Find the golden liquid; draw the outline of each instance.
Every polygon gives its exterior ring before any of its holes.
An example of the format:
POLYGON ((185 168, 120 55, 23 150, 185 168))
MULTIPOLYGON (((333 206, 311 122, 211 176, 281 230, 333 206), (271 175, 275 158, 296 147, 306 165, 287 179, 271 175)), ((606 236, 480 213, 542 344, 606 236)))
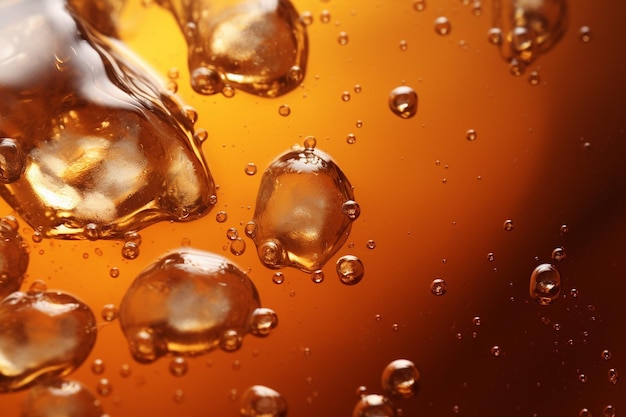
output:
MULTIPOLYGON (((422 11, 410 0, 380 2, 293 0, 298 13, 310 12, 313 22, 307 27, 309 50, 305 77, 300 87, 277 98, 264 98, 235 89, 235 94, 199 95, 190 87, 186 41, 177 21, 163 8, 130 2, 120 16, 119 36, 164 78, 175 71, 179 97, 199 113, 195 127, 209 132, 201 148, 217 186, 218 203, 206 217, 186 223, 159 222, 142 230, 138 258, 123 258, 121 241, 30 240, 35 231, 4 202, 0 214, 16 214, 31 257, 23 289, 40 279, 51 289, 72 293, 90 306, 98 319, 98 337, 89 358, 69 378, 82 382, 100 398, 104 411, 112 417, 239 415, 241 396, 252 385, 264 385, 278 391, 288 404, 288 416, 351 415, 359 399, 357 388, 365 385, 367 393, 384 394, 380 376, 389 362, 407 358, 420 369, 420 388, 413 398, 390 400, 406 416, 501 416, 577 416, 585 407, 595 416, 609 415, 607 405, 622 413, 626 407, 618 374, 625 369, 626 338, 622 329, 625 264, 621 252, 626 225, 623 198, 626 115, 622 24, 626 11, 622 3, 600 4, 568 1, 567 30, 557 43, 530 63, 521 77, 513 77, 500 51, 486 39, 493 20, 490 2, 484 1, 478 15, 474 3, 457 0, 428 1, 422 11), (223 255, 247 272, 259 292, 262 306, 275 310, 279 324, 266 338, 246 337, 237 352, 214 351, 186 359, 188 370, 182 377, 170 372, 171 355, 146 365, 134 362, 118 321, 101 318, 103 306, 118 305, 135 277, 147 266, 170 249, 187 246, 223 255), (317 137, 316 148, 330 155, 350 181, 361 211, 346 242, 323 268, 324 281, 314 284, 310 274, 285 267, 283 284, 273 283, 274 270, 264 267, 243 228, 253 217, 263 171, 294 144, 302 145, 307 136, 317 137), (541 263, 555 263, 561 277, 560 297, 542 306, 529 295, 530 274, 541 263), (407 119, 389 110, 389 93, 401 84, 411 86, 420 97, 416 115, 407 119), (353 254, 362 261, 366 272, 358 285, 343 285, 335 272, 335 260, 353 254), (226 230, 235 227, 247 246, 242 255, 232 254, 226 230), (444 36, 435 31, 435 19, 445 15, 451 25, 444 36), (446 283, 445 295, 435 296, 430 284, 440 277, 446 283), (560 262, 551 258, 556 247, 564 247, 566 255, 560 262), (579 28, 591 27, 589 42, 582 41, 579 28), (91 370, 95 359, 104 361, 101 374, 91 370), (245 172, 250 162, 259 168, 254 176, 245 172), (215 221, 219 210, 228 213, 225 222, 215 221)), ((18 416, 26 391, 0 395, 0 416, 18 416)))

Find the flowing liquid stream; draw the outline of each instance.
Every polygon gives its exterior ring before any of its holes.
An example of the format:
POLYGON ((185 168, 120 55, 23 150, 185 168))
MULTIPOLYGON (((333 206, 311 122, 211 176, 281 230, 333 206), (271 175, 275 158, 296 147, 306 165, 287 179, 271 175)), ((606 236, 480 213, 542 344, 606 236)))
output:
POLYGON ((626 263, 619 250, 625 245, 626 65, 621 55, 626 4, 596 5, 581 1, 514 1, 421 0, 360 2, 351 0, 150 2, 69 2, 82 20, 72 19, 60 1, 5 1, 0 40, 0 112, 1 250, 0 305, 0 416, 5 417, 53 415, 49 399, 64 394, 80 416, 255 416, 417 416, 614 416, 626 410, 620 373, 626 371, 626 337, 621 329, 626 263))

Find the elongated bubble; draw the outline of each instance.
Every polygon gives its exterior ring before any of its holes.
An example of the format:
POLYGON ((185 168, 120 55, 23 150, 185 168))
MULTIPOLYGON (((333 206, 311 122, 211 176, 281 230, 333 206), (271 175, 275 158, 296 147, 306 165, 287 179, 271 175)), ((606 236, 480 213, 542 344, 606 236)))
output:
POLYGON ((493 27, 490 33, 501 33, 502 35, 497 42, 490 41, 499 46, 502 57, 509 63, 511 71, 514 75, 521 75, 527 66, 536 60, 538 56, 549 50, 561 39, 567 28, 567 0, 493 0, 493 27))
POLYGON ((242 271, 223 257, 206 252, 187 248, 183 248, 168 253, 150 265, 137 276, 126 293, 119 308, 119 320, 133 356, 137 361, 146 363, 151 362, 166 354, 195 355, 210 351, 218 346, 227 351, 237 350, 241 345, 243 336, 248 333, 265 337, 276 324, 278 318, 270 309, 261 309, 258 292, 249 277, 242 271))
POLYGON ((308 41, 306 27, 292 3, 288 0, 198 0, 194 1, 176 0, 158 0, 160 4, 173 14, 185 36, 188 46, 188 62, 192 88, 200 94, 214 94, 222 92, 226 84, 252 94, 265 97, 276 97, 291 91, 301 83, 305 73, 308 54, 308 41))
POLYGON ((59 292, 14 292, 0 302, 0 393, 21 390, 48 378, 66 376, 80 366, 91 352, 96 340, 96 321, 93 313, 86 304, 70 295, 59 292))
POLYGON ((21 2, 4 2, 0 8, 0 137, 15 140, 26 164, 7 181, 0 181, 0 195, 36 230, 49 237, 85 239, 93 237, 93 229, 102 238, 121 238, 126 232, 134 231, 161 220, 189 221, 201 217, 214 205, 215 187, 193 132, 192 120, 187 117, 182 104, 158 82, 136 57, 116 41, 97 33, 93 28, 74 19, 64 0, 25 0, 21 2))
POLYGON ((354 198, 352 188, 347 178, 336 164, 324 153, 315 149, 314 145, 302 150, 288 152, 273 162, 265 171, 258 192, 254 216, 255 232, 253 238, 261 263, 270 268, 294 267, 310 273, 320 270, 329 259, 346 242, 353 221, 359 216, 360 209, 354 198))

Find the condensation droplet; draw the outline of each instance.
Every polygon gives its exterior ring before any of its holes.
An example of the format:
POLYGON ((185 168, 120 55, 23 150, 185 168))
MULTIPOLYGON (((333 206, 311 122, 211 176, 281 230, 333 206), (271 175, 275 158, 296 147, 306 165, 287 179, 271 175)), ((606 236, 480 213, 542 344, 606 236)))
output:
POLYGON ((399 398, 411 398, 417 393, 419 385, 420 376, 420 372, 412 361, 404 359, 397 359, 388 364, 383 371, 381 378, 381 382, 383 390, 387 395, 399 398))
POLYGON ((449 34, 451 30, 451 24, 447 17, 443 16, 439 16, 441 17, 436 18, 434 22, 434 24, 435 32, 440 35, 444 36, 449 34))
POLYGON ((529 291, 531 298, 535 299, 540 305, 549 305, 558 297, 561 287, 561 277, 556 267, 550 264, 541 264, 534 269, 531 275, 529 291))
POLYGON ((412 118, 417 113, 418 105, 418 95, 410 86, 400 86, 393 89, 390 94, 388 101, 389 107, 393 113, 402 118, 407 119, 412 118))
POLYGON ((442 296, 446 294, 447 292, 447 284, 444 279, 438 278, 436 278, 431 282, 430 287, 431 293, 435 295, 436 296, 442 296))
POLYGON ((291 113, 291 109, 289 105, 284 104, 280 106, 279 105, 278 112, 280 116, 286 117, 290 115, 291 113))
POLYGON ((342 283, 348 285, 354 285, 359 283, 362 279, 364 275, 364 266, 361 260, 355 256, 351 255, 344 255, 337 260, 336 265, 336 271, 342 283))

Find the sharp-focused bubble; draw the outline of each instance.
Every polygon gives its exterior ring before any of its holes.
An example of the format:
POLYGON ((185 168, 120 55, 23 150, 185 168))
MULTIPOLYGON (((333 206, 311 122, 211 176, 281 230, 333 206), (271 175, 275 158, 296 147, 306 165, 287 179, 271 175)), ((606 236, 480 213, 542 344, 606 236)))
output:
POLYGON ((535 299, 540 305, 549 305, 558 297, 561 289, 561 277, 559 272, 554 265, 548 264, 541 264, 534 269, 530 278, 530 285, 529 290, 531 298, 535 299))
POLYGON ((336 263, 336 272, 342 283, 348 285, 354 285, 360 282, 364 275, 364 266, 362 262, 358 257, 351 255, 346 255, 339 258, 336 263))
POLYGON ((494 0, 492 7, 494 28, 490 30, 489 38, 492 43, 499 46, 502 57, 510 64, 512 73, 516 75, 521 75, 529 64, 536 60, 538 56, 546 52, 556 44, 566 31, 567 23, 567 7, 566 0, 494 0))
POLYGON ((295 89, 303 79, 308 57, 308 41, 305 24, 289 0, 264 1, 256 0, 232 0, 216 2, 209 0, 186 1, 182 0, 160 0, 159 3, 171 12, 178 22, 187 42, 189 54, 188 59, 192 88, 200 94, 214 94, 223 92, 224 84, 262 97, 277 97, 295 89), (295 66, 300 69, 300 76, 294 78, 292 70, 295 66))
POLYGON ((265 170, 258 193, 253 222, 255 226, 253 235, 246 233, 254 240, 261 263, 270 268, 294 267, 306 272, 313 272, 320 269, 346 241, 353 221, 358 217, 358 205, 355 201, 351 185, 339 167, 324 153, 314 148, 315 143, 309 143, 305 149, 288 152, 276 160, 265 170))
POLYGON ((22 407, 21 417, 103 417, 103 411, 100 403, 92 392, 78 381, 54 379, 35 385, 28 393, 22 407))
POLYGON ((388 364, 383 371, 381 379, 382 387, 384 391, 387 395, 402 398, 410 398, 416 394, 419 386, 420 372, 412 361, 404 359, 397 359, 388 364))
POLYGON ((389 96, 388 103, 389 107, 393 113, 402 118, 407 119, 413 117, 417 113, 418 105, 418 95, 410 86, 399 86, 392 90, 389 96))
POLYGON ((91 352, 96 340, 96 323, 94 315, 87 305, 70 295, 59 292, 14 292, 0 302, 0 393, 21 390, 47 378, 66 376, 80 366, 91 352))
POLYGON ((242 394, 240 402, 240 413, 242 417, 285 417, 287 414, 287 403, 280 393, 268 387, 260 385, 254 385, 249 388, 242 394))
POLYGON ((223 257, 194 249, 182 248, 169 253, 150 265, 136 277, 124 297, 119 309, 119 320, 133 356, 139 362, 151 362, 168 353, 180 355, 197 355, 213 349, 218 346, 230 351, 240 347, 243 336, 249 332, 256 334, 264 333, 260 328, 266 327, 265 321, 258 318, 260 303, 256 288, 246 274, 223 257))
POLYGON ((214 186, 198 145, 193 138, 191 122, 185 117, 182 106, 132 54, 119 43, 96 32, 93 27, 75 21, 64 0, 26 0, 22 2, 4 2, 0 8, 0 33, 3 54, 0 63, 0 113, 2 117, 0 137, 11 138, 17 147, 7 140, 0 141, 0 171, 7 181, 0 185, 0 195, 35 229, 45 236, 77 239, 94 238, 94 224, 100 238, 120 238, 127 231, 136 230, 161 220, 183 221, 197 219, 210 209, 214 186), (19 168, 21 151, 25 159, 24 167, 19 168))
POLYGON ((430 287, 431 293, 436 296, 441 296, 446 294, 447 292, 447 284, 444 279, 438 278, 436 278, 431 282, 430 287))
POLYGON ((396 417, 395 409, 387 397, 377 394, 369 394, 361 396, 354 408, 352 417, 396 417))
POLYGON ((18 232, 19 228, 19 222, 12 216, 6 216, 0 219, 0 300, 13 292, 18 291, 23 281, 29 262, 29 256, 27 244, 18 232))

